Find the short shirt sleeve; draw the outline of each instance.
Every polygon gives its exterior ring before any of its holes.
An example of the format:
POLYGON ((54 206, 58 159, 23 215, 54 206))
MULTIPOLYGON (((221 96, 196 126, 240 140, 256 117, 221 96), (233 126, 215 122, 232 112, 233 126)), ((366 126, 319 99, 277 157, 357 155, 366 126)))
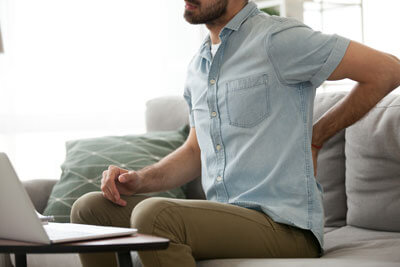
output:
POLYGON ((187 102, 189 109, 189 124, 191 128, 195 127, 194 118, 192 108, 191 93, 189 89, 190 88, 185 88, 184 95, 183 95, 186 102, 187 102))
POLYGON ((288 19, 284 22, 280 23, 274 31, 273 29, 267 44, 267 49, 269 57, 274 67, 278 77, 283 84, 291 85, 309 81, 315 89, 327 79, 340 63, 348 47, 350 40, 337 35, 330 35, 315 31, 298 21, 292 19, 288 19))

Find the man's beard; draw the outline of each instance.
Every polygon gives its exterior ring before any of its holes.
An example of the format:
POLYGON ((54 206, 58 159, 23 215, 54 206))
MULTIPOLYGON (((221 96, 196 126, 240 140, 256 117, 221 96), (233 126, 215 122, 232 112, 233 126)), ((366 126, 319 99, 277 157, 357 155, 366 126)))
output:
POLYGON ((195 14, 195 12, 189 10, 185 10, 184 17, 189 23, 194 24, 206 24, 211 22, 217 19, 226 13, 227 6, 228 2, 228 0, 215 0, 210 4, 206 6, 202 6, 197 0, 185 0, 188 2, 193 4, 197 6, 196 10, 199 14, 195 14))

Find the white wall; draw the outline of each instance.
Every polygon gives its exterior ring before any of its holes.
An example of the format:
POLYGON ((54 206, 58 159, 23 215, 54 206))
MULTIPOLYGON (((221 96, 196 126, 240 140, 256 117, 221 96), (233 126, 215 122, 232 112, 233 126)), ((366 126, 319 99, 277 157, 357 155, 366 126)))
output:
MULTIPOLYGON (((400 9, 400 0, 363 0, 364 26, 364 44, 378 50, 390 53, 400 58, 400 34, 397 35, 399 22, 398 12, 400 9)), ((318 6, 312 5, 306 1, 304 17, 304 22, 316 30, 321 30, 325 33, 336 33, 355 41, 362 42, 362 22, 360 8, 356 6, 350 7, 340 7, 332 8, 333 6, 326 6, 330 7, 324 14, 322 26, 318 6)), ((353 87, 354 82, 347 80, 335 82, 328 82, 321 90, 329 91, 340 90, 349 90, 353 87)), ((346 1, 338 0, 324 0, 324 2, 355 3, 359 3, 361 0, 350 0, 346 1)), ((398 89, 393 93, 400 93, 400 89, 398 89)), ((317 2, 321 0, 314 0, 317 2)))
POLYGON ((201 42, 200 27, 190 25, 183 20, 184 1, 80 0, 0 0, 0 15, 6 53, 0 56, 0 151, 7 151, 22 179, 43 178, 58 178, 60 165, 64 157, 64 142, 69 139, 93 136, 144 133, 144 109, 146 100, 162 95, 182 95, 186 67, 201 42))

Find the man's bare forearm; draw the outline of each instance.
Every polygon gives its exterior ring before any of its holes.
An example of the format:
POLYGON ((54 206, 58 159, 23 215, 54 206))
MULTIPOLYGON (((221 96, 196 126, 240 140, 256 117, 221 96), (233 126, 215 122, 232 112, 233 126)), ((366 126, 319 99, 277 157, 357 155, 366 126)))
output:
POLYGON ((200 176, 201 174, 201 169, 200 150, 197 144, 197 140, 194 139, 192 132, 187 142, 182 146, 167 156, 157 163, 142 169, 137 172, 141 179, 140 186, 137 193, 159 192, 171 189, 182 185, 200 176))
POLYGON ((392 55, 371 48, 357 42, 351 41, 342 60, 338 66, 327 80, 339 80, 347 78, 359 82, 346 97, 329 110, 314 124, 313 131, 312 143, 320 147, 328 139, 341 130, 349 126, 359 120, 381 100, 386 95, 394 89, 400 86, 400 62, 398 58, 392 55))
POLYGON ((314 124, 313 131, 312 143, 316 145, 320 146, 327 140, 341 130, 351 125, 360 119, 366 114, 384 97, 400 85, 400 63, 399 59, 392 55, 374 50, 357 43, 352 42, 342 62, 331 76, 329 80, 336 80, 348 78, 359 82, 348 95, 329 110, 314 124))
POLYGON ((367 89, 368 85, 358 84, 355 89, 350 92, 345 98, 333 107, 326 113, 314 124, 312 142, 315 145, 321 146, 327 140, 341 130, 351 125, 360 119, 382 99, 385 95, 374 93, 369 94, 364 91, 371 91, 367 89))
POLYGON ((394 89, 393 87, 387 88, 376 88, 376 85, 359 83, 345 98, 334 106, 328 111, 314 124, 313 131, 312 143, 316 145, 322 146, 323 143, 341 130, 353 124, 360 119, 366 114, 385 96, 392 90, 394 89))

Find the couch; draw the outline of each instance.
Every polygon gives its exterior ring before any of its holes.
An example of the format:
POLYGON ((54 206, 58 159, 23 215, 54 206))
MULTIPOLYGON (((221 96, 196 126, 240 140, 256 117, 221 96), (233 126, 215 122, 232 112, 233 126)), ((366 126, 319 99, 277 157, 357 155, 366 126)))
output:
MULTIPOLYGON (((400 95, 389 95, 384 99, 368 114, 360 121, 335 135, 325 144, 319 154, 317 180, 322 184, 324 191, 323 197, 325 214, 325 236, 324 255, 317 259, 227 259, 207 260, 198 262, 198 267, 217 267, 306 266, 342 266, 347 267, 364 266, 400 266, 400 95)), ((187 123, 188 108, 182 97, 161 97, 147 102, 146 123, 147 131, 173 130, 187 123)), ((76 267, 81 266, 77 254, 60 254, 58 255, 28 255, 28 266, 33 267, 76 267)), ((31 180, 23 183, 38 212, 43 212, 52 188, 57 180, 31 180)), ((315 101, 314 117, 315 121, 345 96, 345 92, 317 94, 315 101)), ((186 186, 187 198, 200 199, 205 198, 198 178, 186 186)), ((0 259, 0 267, 9 267, 11 263, 9 255, 2 255, 0 259)), ((132 253, 135 266, 140 266, 136 253, 132 253)))

